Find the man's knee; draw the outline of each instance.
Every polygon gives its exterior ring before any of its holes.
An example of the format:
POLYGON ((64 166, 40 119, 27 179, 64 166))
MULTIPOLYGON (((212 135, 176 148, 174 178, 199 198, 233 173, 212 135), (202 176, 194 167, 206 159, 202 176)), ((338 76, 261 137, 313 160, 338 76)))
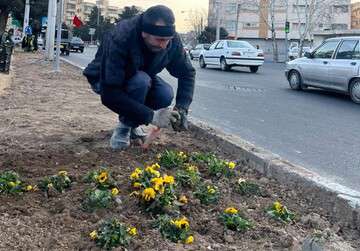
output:
POLYGON ((153 100, 148 100, 150 104, 151 108, 156 110, 170 106, 174 97, 174 93, 172 87, 169 85, 163 85, 161 88, 157 89, 156 93, 150 98, 153 100))
POLYGON ((141 89, 144 90, 148 90, 151 86, 151 77, 146 73, 142 71, 138 71, 128 82, 127 91, 131 92, 132 91, 141 89))

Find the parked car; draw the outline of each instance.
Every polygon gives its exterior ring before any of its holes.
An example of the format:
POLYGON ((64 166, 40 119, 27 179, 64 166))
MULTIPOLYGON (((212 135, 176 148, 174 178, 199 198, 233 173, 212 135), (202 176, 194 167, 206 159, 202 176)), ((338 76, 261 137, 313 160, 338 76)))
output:
POLYGON ((70 49, 76 51, 80 51, 82 54, 84 50, 84 45, 85 45, 82 39, 78 37, 73 37, 71 40, 70 45, 70 49))
MULTIPOLYGON (((299 55, 300 49, 297 47, 293 47, 289 49, 288 56, 289 60, 293 60, 299 57, 299 55)), ((305 52, 309 52, 311 51, 310 47, 303 47, 303 55, 305 52)))
POLYGON ((37 39, 37 43, 39 47, 42 47, 44 45, 44 41, 40 35, 37 39))
POLYGON ((340 37, 326 40, 317 48, 312 52, 306 52, 305 57, 296 59, 287 63, 286 68, 285 75, 289 83, 291 89, 298 90, 306 89, 308 86, 321 88, 349 94, 352 100, 356 103, 360 104, 360 76, 359 72, 360 68, 360 37, 340 37))
POLYGON ((220 66, 221 70, 226 71, 230 70, 232 66, 237 66, 248 67, 252 73, 256 73, 261 65, 264 63, 264 56, 254 47, 249 43, 245 41, 235 40, 220 40, 213 43, 208 50, 202 50, 199 57, 199 63, 201 68, 204 68, 208 65, 215 65, 220 66))
POLYGON ((210 45, 211 44, 200 44, 196 45, 194 49, 190 50, 189 55, 190 55, 190 59, 193 60, 195 58, 199 58, 200 54, 202 50, 206 50, 209 49, 210 45))
POLYGON ((14 45, 16 45, 22 42, 22 38, 19 36, 13 35, 11 38, 12 42, 13 40, 14 45))

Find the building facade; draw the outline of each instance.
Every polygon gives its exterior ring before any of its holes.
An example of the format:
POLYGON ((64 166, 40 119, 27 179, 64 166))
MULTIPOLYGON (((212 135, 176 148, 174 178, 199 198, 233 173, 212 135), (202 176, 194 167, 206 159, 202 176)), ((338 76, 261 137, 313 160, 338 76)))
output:
POLYGON ((120 13, 120 8, 116 6, 109 6, 109 0, 97 0, 96 3, 91 2, 82 0, 64 0, 64 20, 66 24, 71 26, 73 21, 74 16, 76 15, 84 22, 89 21, 89 17, 93 8, 97 5, 100 10, 101 15, 105 17, 105 18, 109 18, 111 22, 115 22, 118 17, 119 11, 120 13))
POLYGON ((360 2, 355 2, 357 3, 353 3, 351 7, 351 29, 360 29, 360 2))
MULTIPOLYGON (((230 37, 249 38, 261 38, 266 39, 271 38, 271 29, 273 26, 278 39, 285 39, 285 29, 286 13, 288 16, 288 20, 290 24, 290 32, 287 37, 290 39, 299 39, 301 33, 307 24, 305 13, 308 8, 301 0, 288 0, 288 7, 285 0, 280 0, 276 1, 276 5, 272 5, 270 0, 209 0, 208 22, 210 26, 216 26, 219 21, 221 26, 228 31, 230 37), (217 19, 218 14, 220 20, 217 19)), ((351 0, 325 0, 317 2, 320 4, 314 8, 314 13, 311 31, 331 30, 346 30, 351 28, 351 0)))

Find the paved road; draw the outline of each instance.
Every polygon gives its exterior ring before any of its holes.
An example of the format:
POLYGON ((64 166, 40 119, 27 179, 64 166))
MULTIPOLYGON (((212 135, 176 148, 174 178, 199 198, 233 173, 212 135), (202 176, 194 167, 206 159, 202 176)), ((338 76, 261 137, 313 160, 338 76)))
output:
MULTIPOLYGON (((348 96, 313 89, 305 92, 299 92, 290 90, 283 74, 284 64, 266 63, 257 74, 250 74, 247 69, 238 68, 230 72, 222 72, 215 68, 199 69, 198 64, 195 60, 194 65, 197 70, 196 92, 191 109, 191 115, 229 133, 233 133, 258 146, 262 147, 287 159, 294 163, 301 165, 347 187, 360 191, 360 115, 360 106, 351 102, 348 96)), ((95 50, 91 49, 83 54, 72 54, 68 59, 84 66, 90 61, 89 55, 93 55, 95 50)), ((164 71, 161 76, 168 81, 175 87, 177 81, 164 71)))

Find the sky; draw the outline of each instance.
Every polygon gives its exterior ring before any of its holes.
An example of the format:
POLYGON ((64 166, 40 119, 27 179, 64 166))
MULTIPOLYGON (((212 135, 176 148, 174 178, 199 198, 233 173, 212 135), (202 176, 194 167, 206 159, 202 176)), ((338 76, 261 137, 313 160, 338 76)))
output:
POLYGON ((189 11, 199 9, 199 10, 203 9, 207 11, 208 7, 208 0, 162 0, 158 1, 152 0, 110 0, 110 5, 117 6, 121 8, 127 6, 135 5, 145 9, 154 5, 162 4, 172 9, 175 15, 176 23, 176 30, 179 32, 185 32, 190 30, 189 19, 189 11))

